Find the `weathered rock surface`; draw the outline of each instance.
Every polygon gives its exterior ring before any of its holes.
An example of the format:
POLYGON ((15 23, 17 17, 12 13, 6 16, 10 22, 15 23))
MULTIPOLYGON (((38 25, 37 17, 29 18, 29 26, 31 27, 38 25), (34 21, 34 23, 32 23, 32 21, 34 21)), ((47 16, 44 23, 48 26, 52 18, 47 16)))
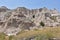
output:
POLYGON ((48 9, 44 7, 45 8, 35 9, 30 10, 24 7, 19 7, 15 9, 13 9, 11 10, 4 6, 0 7, 0 32, 3 32, 7 34, 8 35, 12 34, 10 35, 17 35, 15 34, 22 30, 27 30, 25 29, 32 30, 30 28, 34 29, 32 28, 36 27, 37 28, 41 26, 40 24, 41 20, 45 25, 45 27, 48 26, 52 26, 50 27, 55 26, 60 26, 60 15, 58 11, 56 10, 48 10, 48 9))

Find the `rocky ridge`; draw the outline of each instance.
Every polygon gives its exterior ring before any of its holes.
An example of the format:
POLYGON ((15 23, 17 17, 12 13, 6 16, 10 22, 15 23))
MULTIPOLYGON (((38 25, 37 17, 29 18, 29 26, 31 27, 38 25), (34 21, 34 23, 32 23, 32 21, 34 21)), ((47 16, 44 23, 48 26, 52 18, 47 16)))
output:
POLYGON ((54 10, 50 10, 44 7, 45 8, 33 9, 30 10, 24 7, 19 7, 15 9, 11 9, 13 10, 6 8, 8 7, 3 6, 1 7, 0 8, 0 32, 3 32, 8 35, 15 35, 22 30, 31 30, 36 28, 40 28, 43 27, 41 24, 40 26, 40 22, 43 22, 44 24, 44 27, 53 27, 60 26, 60 12, 58 12, 55 8, 54 10))

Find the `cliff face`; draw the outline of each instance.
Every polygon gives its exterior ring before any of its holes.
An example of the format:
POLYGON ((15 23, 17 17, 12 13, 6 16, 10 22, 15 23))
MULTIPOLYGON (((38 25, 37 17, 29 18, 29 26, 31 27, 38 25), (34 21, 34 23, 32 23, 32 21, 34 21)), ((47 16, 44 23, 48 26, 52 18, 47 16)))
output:
POLYGON ((15 9, 13 9, 11 10, 3 6, 3 7, 0 8, 0 32, 3 32, 9 35, 9 34, 14 35, 12 34, 17 35, 15 34, 22 30, 28 30, 26 29, 30 30, 35 28, 39 28, 43 26, 40 25, 40 22, 43 22, 45 27, 50 26, 50 27, 55 26, 59 26, 60 24, 60 20, 59 22, 60 18, 59 16, 60 16, 58 11, 56 10, 49 10, 46 8, 34 9, 30 10, 24 7, 19 7, 15 9))

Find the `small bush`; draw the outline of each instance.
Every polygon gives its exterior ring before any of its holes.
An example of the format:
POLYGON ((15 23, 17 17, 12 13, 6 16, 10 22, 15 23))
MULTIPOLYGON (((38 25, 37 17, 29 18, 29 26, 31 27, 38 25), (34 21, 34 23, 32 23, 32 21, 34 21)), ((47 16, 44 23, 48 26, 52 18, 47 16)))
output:
POLYGON ((35 15, 33 15, 33 18, 35 18, 35 15))
POLYGON ((44 27, 45 25, 41 20, 40 25, 44 27))

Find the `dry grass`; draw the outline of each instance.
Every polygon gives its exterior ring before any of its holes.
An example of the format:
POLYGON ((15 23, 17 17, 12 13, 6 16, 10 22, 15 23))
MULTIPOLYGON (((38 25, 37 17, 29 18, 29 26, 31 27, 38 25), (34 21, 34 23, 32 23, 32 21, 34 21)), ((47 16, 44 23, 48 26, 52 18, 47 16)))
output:
POLYGON ((41 34, 45 34, 49 36, 49 37, 53 37, 51 36, 56 37, 60 37, 60 27, 45 27, 47 28, 42 28, 35 30, 32 31, 32 30, 25 32, 18 34, 17 37, 20 38, 28 37, 37 35, 41 34))
MULTIPOLYGON (((14 37, 11 39, 15 40, 17 37, 17 39, 20 38, 25 38, 34 36, 41 35, 45 35, 49 37, 60 37, 60 27, 47 27, 38 29, 31 31, 33 30, 27 31, 23 31, 18 34, 14 37)), ((5 35, 0 35, 0 40, 9 40, 9 37, 5 35)))

